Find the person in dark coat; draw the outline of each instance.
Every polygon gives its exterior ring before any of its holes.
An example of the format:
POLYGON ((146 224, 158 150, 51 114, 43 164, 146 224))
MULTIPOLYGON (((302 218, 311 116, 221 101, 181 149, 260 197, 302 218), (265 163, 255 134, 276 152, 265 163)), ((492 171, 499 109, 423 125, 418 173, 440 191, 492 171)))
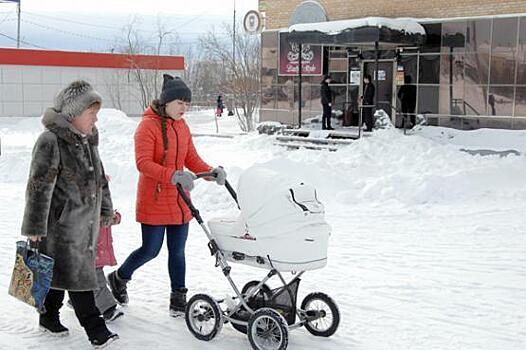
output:
POLYGON ((399 90, 397 95, 401 102, 401 106, 402 114, 404 119, 404 123, 408 120, 410 120, 413 127, 416 123, 416 117, 414 113, 416 105, 416 86, 411 84, 412 78, 408 75, 404 77, 404 84, 399 90))
MULTIPOLYGON (((364 81, 363 96, 361 96, 362 105, 374 105, 375 88, 372 82, 370 73, 364 76, 364 81)), ((373 107, 364 107, 362 110, 363 121, 365 121, 366 127, 365 131, 372 131, 374 126, 373 107)))
POLYGON ((334 130, 331 126, 332 104, 332 99, 333 95, 331 90, 328 84, 332 81, 330 75, 325 75, 322 81, 320 90, 321 94, 321 103, 323 108, 322 123, 322 130, 334 130))
POLYGON ((221 117, 224 109, 224 105, 221 94, 217 97, 216 106, 216 116, 221 117))
POLYGON ((54 266, 51 287, 44 304, 46 310, 39 318, 40 330, 57 335, 67 335, 69 330, 60 323, 59 312, 63 302, 65 292, 67 289, 78 320, 94 346, 104 345, 117 339, 118 335, 109 331, 95 304, 93 290, 97 289, 97 278, 95 268, 96 248, 100 221, 109 220, 113 215, 112 202, 102 163, 98 151, 98 132, 95 125, 101 104, 101 97, 90 84, 84 81, 75 81, 60 92, 55 99, 54 107, 46 109, 42 121, 46 129, 38 138, 33 149, 26 192, 26 203, 21 232, 31 240, 36 242, 41 252, 54 258, 54 266))

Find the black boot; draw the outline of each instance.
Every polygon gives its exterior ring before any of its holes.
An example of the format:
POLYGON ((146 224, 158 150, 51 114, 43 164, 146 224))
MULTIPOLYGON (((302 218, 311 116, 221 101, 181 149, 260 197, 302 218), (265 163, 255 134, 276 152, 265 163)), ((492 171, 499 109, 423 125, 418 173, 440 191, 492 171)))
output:
POLYGON ((93 292, 91 291, 74 292, 70 291, 69 294, 77 317, 81 325, 84 329, 92 345, 96 348, 103 348, 118 338, 117 334, 113 333, 108 329, 102 316, 96 306, 93 292))
POLYGON ((124 316, 124 314, 121 310, 117 309, 117 307, 116 305, 112 307, 103 312, 102 316, 106 323, 108 323, 112 322, 118 318, 124 316))
POLYGON ((119 338, 117 334, 112 332, 108 330, 101 332, 90 339, 92 346, 96 349, 104 348, 119 338))
POLYGON ((128 298, 127 289, 126 285, 129 280, 121 278, 118 274, 118 270, 111 272, 108 276, 108 282, 112 293, 115 299, 119 304, 124 305, 128 303, 128 298))
POLYGON ((69 330, 64 326, 60 323, 59 311, 63 304, 62 304, 64 297, 64 291, 60 290, 50 289, 46 297, 44 304, 46 311, 45 313, 40 315, 39 320, 39 328, 43 331, 55 336, 65 336, 69 334, 69 330))
POLYGON ((170 298, 170 304, 169 311, 170 309, 170 314, 172 317, 176 317, 183 316, 185 311, 186 305, 186 297, 187 289, 185 288, 180 288, 171 293, 170 298))
POLYGON ((44 315, 40 315, 39 322, 39 327, 42 331, 50 334, 54 336, 60 337, 69 335, 69 329, 64 326, 60 323, 58 314, 54 315, 42 314, 44 315))

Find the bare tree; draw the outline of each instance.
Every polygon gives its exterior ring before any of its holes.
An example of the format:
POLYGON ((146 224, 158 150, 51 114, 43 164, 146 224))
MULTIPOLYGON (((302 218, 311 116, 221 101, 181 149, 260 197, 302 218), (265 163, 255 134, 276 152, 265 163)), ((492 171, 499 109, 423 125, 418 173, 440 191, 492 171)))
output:
MULTIPOLYGON (((177 34, 173 31, 167 29, 160 18, 158 16, 156 32, 153 35, 145 36, 143 31, 139 30, 138 21, 135 17, 128 25, 123 28, 123 38, 119 39, 119 45, 116 45, 115 51, 123 53, 129 54, 129 58, 130 68, 127 72, 127 80, 131 87, 130 92, 139 102, 142 108, 146 108, 154 98, 158 97, 161 91, 159 91, 162 80, 161 72, 157 69, 142 69, 137 59, 137 55, 144 54, 155 56, 160 56, 165 47, 173 44, 178 38, 177 34)), ((119 88, 118 82, 113 81, 113 87, 108 87, 111 100, 116 100, 118 95, 117 89, 119 88)), ((151 66, 156 67, 158 62, 156 58, 152 58, 151 66)))
MULTIPOLYGON (((215 63, 208 66, 210 67, 217 66, 219 69, 214 75, 219 81, 218 91, 222 91, 226 92, 227 98, 227 105, 230 102, 239 122, 240 128, 244 131, 249 131, 254 130, 255 124, 255 111, 259 105, 260 85, 260 41, 258 36, 250 35, 240 30, 236 30, 235 42, 235 48, 236 54, 234 58, 230 44, 216 32, 212 30, 200 38, 200 44, 209 61, 215 63)), ((234 34, 231 26, 225 24, 224 29, 230 38, 232 43, 234 34)))

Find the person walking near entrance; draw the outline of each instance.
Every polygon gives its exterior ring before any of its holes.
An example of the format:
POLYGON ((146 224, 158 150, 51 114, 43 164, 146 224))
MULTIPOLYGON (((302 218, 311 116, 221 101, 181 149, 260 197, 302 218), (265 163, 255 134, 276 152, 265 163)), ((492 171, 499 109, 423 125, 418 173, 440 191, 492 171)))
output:
POLYGON ((416 105, 416 86, 411 84, 411 77, 407 75, 404 78, 404 86, 400 87, 399 91, 397 95, 401 102, 401 106, 404 126, 406 126, 407 121, 410 120, 412 128, 416 123, 416 117, 414 113, 416 105))
POLYGON ((216 106, 216 115, 217 117, 221 117, 224 109, 224 105, 221 94, 217 97, 216 106))
MULTIPOLYGON (((372 82, 371 75, 367 73, 364 77, 364 83, 363 96, 360 97, 363 106, 371 106, 374 104, 375 88, 372 82)), ((362 112, 363 120, 365 121, 366 127, 365 131, 372 131, 374 124, 373 111, 373 107, 363 107, 362 112)))
POLYGON ((321 94, 321 103, 323 108, 322 123, 322 130, 334 130, 331 126, 332 104, 332 92, 328 84, 332 81, 331 75, 325 75, 322 81, 320 90, 321 94))

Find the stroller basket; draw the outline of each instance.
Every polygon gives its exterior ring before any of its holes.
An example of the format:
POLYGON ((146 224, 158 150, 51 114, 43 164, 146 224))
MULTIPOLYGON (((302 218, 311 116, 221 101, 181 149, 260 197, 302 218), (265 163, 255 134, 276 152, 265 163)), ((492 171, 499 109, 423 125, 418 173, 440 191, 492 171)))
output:
MULTIPOLYGON (((296 318, 296 303, 300 280, 300 278, 295 278, 286 285, 270 290, 266 285, 247 301, 248 306, 254 310, 256 310, 267 307, 274 309, 283 316, 289 325, 295 324, 296 318)), ((251 314, 243 307, 233 315, 233 318, 247 322, 251 314)))
POLYGON ((300 278, 295 278, 286 285, 272 290, 272 295, 269 302, 266 306, 271 308, 279 312, 285 319, 289 325, 295 324, 296 314, 296 307, 297 293, 299 288, 300 278))

